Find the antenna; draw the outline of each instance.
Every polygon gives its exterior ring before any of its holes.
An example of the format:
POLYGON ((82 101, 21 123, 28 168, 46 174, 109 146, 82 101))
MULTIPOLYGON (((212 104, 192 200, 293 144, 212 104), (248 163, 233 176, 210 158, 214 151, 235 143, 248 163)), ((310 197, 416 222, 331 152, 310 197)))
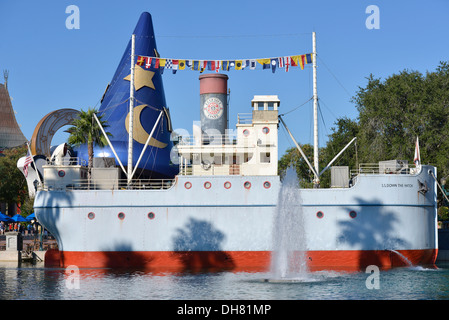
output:
POLYGON ((4 81, 6 90, 8 89, 7 84, 9 73, 9 71, 8 70, 4 70, 4 81))

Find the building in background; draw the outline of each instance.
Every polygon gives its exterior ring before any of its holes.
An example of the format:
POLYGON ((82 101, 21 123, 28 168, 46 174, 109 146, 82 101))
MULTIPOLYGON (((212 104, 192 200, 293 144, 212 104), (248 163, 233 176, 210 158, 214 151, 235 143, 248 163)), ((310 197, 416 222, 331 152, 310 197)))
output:
POLYGON ((0 150, 7 148, 17 147, 27 142, 27 140, 21 130, 16 120, 10 97, 9 95, 7 83, 8 79, 8 71, 4 70, 4 84, 0 84, 0 150))

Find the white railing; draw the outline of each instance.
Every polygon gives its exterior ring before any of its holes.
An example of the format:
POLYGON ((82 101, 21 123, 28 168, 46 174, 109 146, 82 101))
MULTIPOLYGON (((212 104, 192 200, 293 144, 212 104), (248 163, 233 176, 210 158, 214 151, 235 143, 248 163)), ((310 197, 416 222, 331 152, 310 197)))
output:
MULTIPOLYGON (((201 174, 208 175, 240 175, 240 165, 236 164, 227 165, 229 164, 218 165, 212 164, 206 165, 197 166, 195 170, 195 175, 201 174)), ((187 164, 180 167, 179 175, 194 175, 194 170, 193 165, 187 164)))
POLYGON ((252 122, 252 113, 239 113, 237 116, 237 123, 240 124, 251 124, 252 122))
POLYGON ((359 174, 410 174, 415 172, 416 170, 415 166, 409 167, 408 164, 402 167, 390 166, 385 164, 375 163, 364 163, 359 165, 359 169, 352 169, 350 172, 352 177, 359 174))
POLYGON ((211 135, 205 134, 201 136, 179 136, 179 145, 185 145, 189 146, 200 145, 235 145, 237 142, 235 136, 231 135, 225 135, 219 134, 211 135))
POLYGON ((51 161, 47 159, 47 165, 76 165, 87 166, 87 161, 78 157, 76 157, 64 158, 64 157, 59 160, 55 160, 51 161))
POLYGON ((180 163, 179 168, 179 175, 192 175, 193 173, 193 168, 192 164, 188 163, 180 163))
POLYGON ((133 180, 131 185, 128 186, 127 179, 93 179, 89 181, 86 179, 78 179, 71 181, 71 183, 66 185, 62 187, 61 186, 55 187, 51 185, 44 183, 42 190, 54 190, 58 189, 73 190, 124 190, 128 189, 137 190, 163 190, 171 188, 175 184, 175 179, 139 179, 133 180))

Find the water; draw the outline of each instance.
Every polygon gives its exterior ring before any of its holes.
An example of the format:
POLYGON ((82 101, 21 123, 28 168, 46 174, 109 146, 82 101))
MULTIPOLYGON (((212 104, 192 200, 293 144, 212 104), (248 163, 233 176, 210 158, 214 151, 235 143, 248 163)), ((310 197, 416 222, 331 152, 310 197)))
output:
POLYGON ((273 255, 271 267, 271 274, 269 279, 276 282, 283 281, 310 281, 314 280, 310 275, 307 265, 305 253, 306 251, 306 241, 301 197, 300 192, 299 185, 295 169, 293 167, 289 167, 286 172, 279 194, 279 200, 274 217, 273 230, 273 255))
MULTIPOLYGON (((240 300, 266 300, 268 304, 277 300, 449 300, 449 263, 439 264, 437 268, 428 268, 420 266, 412 266, 383 270, 375 274, 363 270, 356 272, 326 271, 311 272, 308 268, 303 253, 306 243, 296 176, 295 172, 288 171, 283 185, 273 233, 274 249, 273 263, 269 272, 204 271, 198 272, 160 272, 137 269, 102 269, 88 268, 71 271, 61 268, 45 268, 43 263, 29 264, 0 263, 0 300, 170 300, 174 301, 207 300, 233 301, 240 300), (373 275, 378 286, 372 286, 373 275)), ((407 261, 399 252, 391 250, 407 261)), ((180 302, 178 308, 185 304, 180 302)))
MULTIPOLYGON (((269 272, 204 271, 198 272, 160 272, 137 269, 102 269, 88 268, 71 271, 61 268, 45 268, 43 263, 29 264, 0 263, 0 300, 170 300, 174 301, 197 300, 220 300, 224 301, 249 300, 267 300, 269 304, 276 300, 449 300, 449 264, 439 264, 437 269, 418 266, 412 266, 383 270, 373 273, 362 270, 357 272, 325 271, 309 271, 302 252, 306 249, 306 243, 296 173, 289 170, 285 178, 277 211, 276 222, 273 232, 274 250, 273 263, 269 272), (372 286, 375 281, 379 286, 372 286)), ((407 261, 399 252, 391 250, 397 254, 407 261)))
POLYGON ((403 258, 403 261, 407 263, 408 266, 412 267, 413 265, 410 260, 405 257, 404 255, 399 252, 395 250, 388 250, 390 251, 397 254, 397 255, 401 257, 402 260, 403 258))
POLYGON ((271 272, 235 272, 229 271, 166 273, 146 271, 135 269, 120 270, 106 269, 80 269, 77 283, 72 273, 68 274, 64 268, 45 268, 42 263, 34 264, 23 264, 19 267, 13 264, 0 264, 0 299, 39 300, 135 300, 284 300, 404 300, 428 300, 449 299, 449 264, 439 266, 438 270, 421 267, 404 267, 381 271, 378 276, 379 289, 369 289, 366 283, 370 275, 363 270, 359 272, 340 272, 332 271, 310 272, 310 276, 316 281, 279 282, 281 283, 262 281, 271 277, 271 272))

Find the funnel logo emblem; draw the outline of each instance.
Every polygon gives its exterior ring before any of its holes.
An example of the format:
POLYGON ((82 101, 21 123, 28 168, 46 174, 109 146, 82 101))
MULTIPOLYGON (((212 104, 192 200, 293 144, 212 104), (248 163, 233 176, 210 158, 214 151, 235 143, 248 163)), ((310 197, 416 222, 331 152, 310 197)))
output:
POLYGON ((218 119, 222 116, 223 112, 223 104, 220 99, 216 98, 217 97, 213 97, 208 99, 207 99, 204 104, 203 111, 206 117, 213 120, 218 119))

